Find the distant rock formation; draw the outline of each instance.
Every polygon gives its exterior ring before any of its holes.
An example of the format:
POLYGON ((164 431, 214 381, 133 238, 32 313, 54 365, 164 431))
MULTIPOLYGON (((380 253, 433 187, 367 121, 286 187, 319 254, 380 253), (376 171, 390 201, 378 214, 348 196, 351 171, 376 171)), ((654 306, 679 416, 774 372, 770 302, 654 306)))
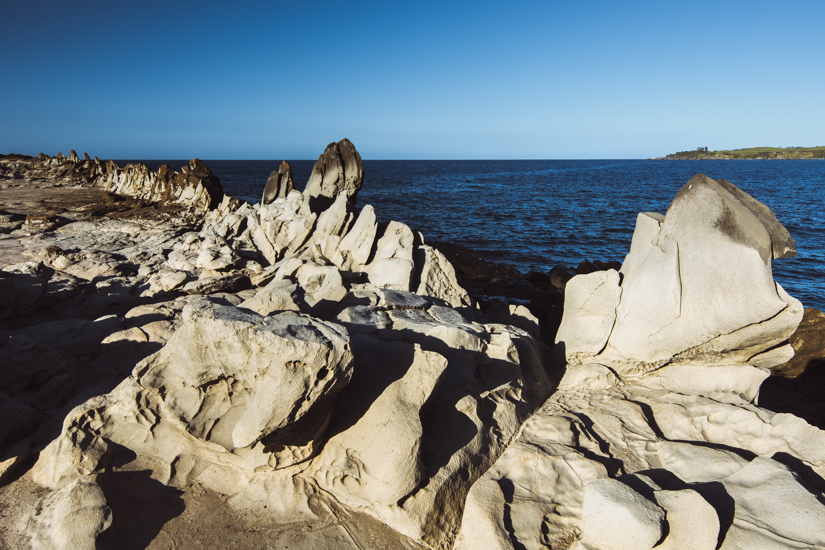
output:
POLYGON ((161 166, 156 173, 142 164, 128 165, 122 170, 109 161, 103 174, 93 180, 91 184, 117 194, 164 204, 178 204, 191 207, 196 210, 203 211, 211 210, 218 206, 223 198, 223 192, 219 179, 206 167, 202 161, 196 158, 190 161, 189 165, 181 168, 181 172, 174 172, 166 165, 161 166))
POLYGON ((265 186, 261 202, 261 206, 266 206, 276 199, 285 198, 293 188, 292 172, 291 168, 287 162, 283 161, 277 171, 273 171, 270 175, 265 186))
POLYGON ((112 161, 103 163, 96 157, 92 161, 86 152, 82 161, 73 149, 68 158, 61 156, 49 157, 41 153, 38 157, 18 159, 0 164, 0 169, 15 178, 30 178, 62 181, 68 184, 97 187, 116 194, 153 203, 180 205, 198 212, 205 212, 219 206, 224 196, 220 180, 198 159, 191 160, 188 166, 181 167, 181 172, 175 172, 165 165, 154 171, 141 164, 128 165, 122 169, 112 161))

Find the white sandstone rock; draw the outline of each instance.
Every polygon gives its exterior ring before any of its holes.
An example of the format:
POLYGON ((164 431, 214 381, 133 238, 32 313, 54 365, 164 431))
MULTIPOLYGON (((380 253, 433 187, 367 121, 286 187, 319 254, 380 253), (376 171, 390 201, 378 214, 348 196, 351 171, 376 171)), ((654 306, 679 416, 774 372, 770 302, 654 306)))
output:
POLYGON ((362 210, 354 223, 338 244, 337 249, 330 259, 334 263, 340 267, 358 271, 362 270, 368 261, 374 244, 377 230, 377 224, 374 210, 371 205, 367 205, 362 210))
POLYGON ((725 550, 742 547, 747 540, 748 548, 760 549, 787 548, 814 548, 825 547, 825 504, 817 497, 818 492, 811 488, 786 466, 768 457, 757 457, 748 465, 721 481, 730 497, 736 502, 735 512, 731 531, 722 546, 725 550))
POLYGON ((555 338, 556 345, 563 344, 567 356, 571 361, 579 355, 596 355, 602 351, 614 327, 616 307, 623 292, 619 284, 619 274, 613 269, 574 277, 566 284, 563 320, 555 338))
POLYGON ((105 496, 99 486, 92 480, 84 477, 77 480, 63 488, 44 497, 39 507, 39 513, 31 518, 26 528, 25 536, 32 549, 76 550, 95 550, 97 536, 112 524, 112 512, 106 504, 105 496))
POLYGON ((640 214, 630 251, 621 269, 621 283, 612 280, 608 289, 586 279, 607 276, 594 274, 574 277, 567 285, 564 318, 556 340, 565 342, 568 359, 579 364, 597 356, 596 362, 615 362, 623 375, 640 374, 671 361, 700 364, 721 364, 746 361, 752 358, 756 366, 771 367, 787 359, 788 349, 772 350, 791 335, 802 319, 802 306, 773 282, 770 261, 793 253, 793 241, 767 207, 723 180, 717 182, 700 174, 691 179, 676 196, 666 215, 640 214), (621 295, 616 305, 604 296, 621 295))
POLYGON ((272 281, 256 293, 254 297, 242 302, 238 307, 249 309, 261 315, 267 316, 275 312, 288 311, 300 311, 299 300, 297 293, 297 285, 289 280, 282 279, 272 281))
POLYGON ((585 486, 582 516, 583 541, 603 550, 649 550, 656 546, 662 537, 665 514, 661 507, 646 498, 618 480, 607 478, 594 481, 585 486))
POLYGON ((414 265, 413 256, 414 236, 409 227, 399 222, 391 221, 387 226, 382 237, 378 240, 373 259, 364 269, 373 285, 380 287, 388 287, 403 290, 410 290, 414 265))
POLYGON ((665 510, 668 528, 668 532, 664 542, 656 547, 659 550, 715 550, 718 543, 720 524, 717 512, 699 493, 690 489, 673 491, 654 491, 656 503, 665 510))
POLYGON ((204 300, 193 300, 183 311, 184 322, 162 350, 138 367, 138 382, 145 387, 163 388, 165 404, 189 433, 224 446, 228 450, 250 446, 271 433, 301 418, 319 399, 333 395, 349 381, 351 356, 346 347, 346 334, 340 328, 288 314, 265 318, 228 307, 215 306, 204 300), (184 363, 177 359, 182 356, 188 358, 184 363))
POLYGON ((323 266, 312 263, 305 263, 296 272, 296 277, 299 285, 305 292, 304 301, 312 308, 325 306, 337 303, 345 296, 347 292, 343 285, 342 279, 337 267, 333 266, 323 266))
POLYGON ((419 259, 420 269, 420 282, 416 292, 422 295, 429 296, 443 300, 453 307, 460 307, 471 306, 472 302, 466 290, 461 287, 457 282, 454 268, 439 250, 422 244, 419 248, 423 256, 423 260, 419 259))

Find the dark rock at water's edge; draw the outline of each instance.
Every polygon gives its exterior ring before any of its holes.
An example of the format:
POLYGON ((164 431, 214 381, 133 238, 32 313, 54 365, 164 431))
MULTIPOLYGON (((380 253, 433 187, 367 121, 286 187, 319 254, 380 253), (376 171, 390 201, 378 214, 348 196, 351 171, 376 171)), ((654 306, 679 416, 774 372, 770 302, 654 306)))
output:
POLYGON ((291 168, 287 162, 283 161, 277 171, 272 171, 266 183, 261 202, 264 206, 279 198, 285 198, 293 188, 292 172, 291 168))
POLYGON ((428 241, 429 245, 440 251, 455 268, 457 282, 467 290, 485 313, 500 319, 499 312, 504 304, 517 304, 525 307, 535 317, 540 329, 541 341, 552 348, 561 321, 565 287, 568 281, 577 274, 585 274, 612 269, 618 270, 622 265, 617 261, 583 260, 575 269, 556 265, 548 272, 533 271, 522 275, 515 267, 502 263, 493 262, 483 259, 481 254, 465 246, 445 241, 428 241))
POLYGON ((350 140, 346 138, 338 142, 334 142, 329 144, 314 166, 304 192, 313 199, 313 210, 323 209, 334 201, 339 194, 344 194, 350 204, 354 204, 359 190, 363 182, 363 163, 359 154, 350 140))
POLYGON ((815 308, 805 308, 801 323, 788 341, 794 350, 794 357, 789 361, 770 370, 772 375, 760 388, 760 405, 772 410, 791 412, 820 428, 825 430, 825 409, 822 405, 822 396, 825 392, 825 313, 815 308))

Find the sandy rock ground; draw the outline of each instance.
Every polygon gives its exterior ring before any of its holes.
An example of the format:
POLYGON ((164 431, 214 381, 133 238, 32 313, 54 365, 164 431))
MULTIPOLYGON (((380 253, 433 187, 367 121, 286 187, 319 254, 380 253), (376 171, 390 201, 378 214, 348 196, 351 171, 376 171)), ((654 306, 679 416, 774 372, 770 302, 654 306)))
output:
MULTIPOLYGON (((196 483, 179 488, 168 487, 152 479, 148 471, 102 473, 95 476, 113 516, 112 524, 97 540, 100 549, 277 548, 423 548, 418 544, 370 516, 340 507, 321 511, 319 521, 280 523, 233 508, 226 503, 227 496, 205 489, 196 483)), ((160 207, 100 190, 63 185, 53 181, 3 180, 0 185, 0 219, 9 231, 0 235, 0 268, 39 258, 53 241, 38 236, 75 221, 117 220, 123 222, 169 222, 184 209, 178 206, 160 207), (42 225, 25 223, 32 218, 46 220, 42 225)), ((26 531, 26 521, 37 513, 41 500, 49 493, 24 474, 37 458, 36 444, 23 459, 3 464, 0 491, 0 547, 15 548, 28 545, 21 538, 26 531)), ((15 328, 82 315, 82 311, 68 311, 64 307, 68 295, 76 296, 90 290, 91 282, 59 275, 50 281, 50 291, 38 305, 37 310, 18 314, 0 322, 0 328, 15 328)), ((70 404, 103 392, 120 380, 116 377, 108 384, 75 397, 70 404)), ((124 307, 113 303, 106 314, 123 313, 124 307)), ((129 358, 129 364, 155 350, 151 348, 129 358)), ((60 431, 59 418, 47 432, 55 436, 60 431)), ((140 300, 146 307, 162 298, 140 300)))

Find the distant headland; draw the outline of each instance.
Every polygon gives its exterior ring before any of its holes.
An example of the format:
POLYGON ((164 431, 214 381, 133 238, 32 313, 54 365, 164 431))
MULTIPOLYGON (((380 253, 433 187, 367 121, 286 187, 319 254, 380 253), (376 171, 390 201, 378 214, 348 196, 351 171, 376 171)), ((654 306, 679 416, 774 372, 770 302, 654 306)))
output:
POLYGON ((657 160, 679 160, 736 159, 825 159, 825 146, 817 146, 815 147, 757 147, 727 150, 717 150, 709 151, 707 147, 700 147, 695 150, 678 152, 654 159, 657 160))

